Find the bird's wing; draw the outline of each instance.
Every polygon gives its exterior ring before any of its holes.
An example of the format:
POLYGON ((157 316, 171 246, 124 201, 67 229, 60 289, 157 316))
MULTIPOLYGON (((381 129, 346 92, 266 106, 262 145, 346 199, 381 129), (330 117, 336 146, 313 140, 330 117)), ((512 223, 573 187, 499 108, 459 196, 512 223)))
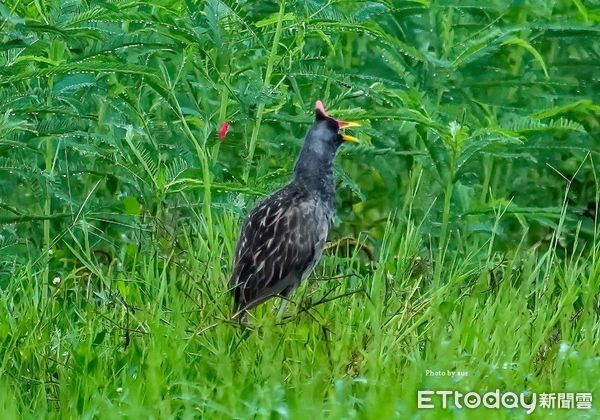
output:
POLYGON ((316 201, 304 196, 282 193, 268 198, 253 210, 242 228, 236 249, 235 266, 231 281, 237 308, 248 309, 257 305, 269 297, 284 294, 295 287, 310 272, 322 250, 327 234, 327 221, 320 214, 316 201))

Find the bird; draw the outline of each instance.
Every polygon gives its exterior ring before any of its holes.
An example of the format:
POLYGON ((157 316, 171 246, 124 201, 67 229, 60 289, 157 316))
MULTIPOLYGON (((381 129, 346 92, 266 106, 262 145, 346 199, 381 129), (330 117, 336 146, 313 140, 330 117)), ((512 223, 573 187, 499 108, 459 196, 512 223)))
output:
POLYGON ((339 147, 345 142, 358 143, 357 138, 340 131, 361 124, 335 119, 326 112, 322 101, 318 100, 315 105, 315 119, 305 138, 303 146, 295 164, 291 181, 284 187, 269 195, 254 207, 242 225, 235 249, 233 269, 228 288, 234 297, 233 318, 246 319, 249 310, 274 297, 284 298, 278 316, 282 314, 289 297, 301 282, 309 276, 321 257, 335 213, 335 188, 333 176, 334 158, 339 147))

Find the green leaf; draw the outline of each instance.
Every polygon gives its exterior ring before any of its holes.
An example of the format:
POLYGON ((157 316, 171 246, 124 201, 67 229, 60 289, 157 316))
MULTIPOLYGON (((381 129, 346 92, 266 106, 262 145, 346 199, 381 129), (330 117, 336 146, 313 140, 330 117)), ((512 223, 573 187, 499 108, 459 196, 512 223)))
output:
POLYGON ((488 133, 480 136, 471 137, 460 153, 457 163, 455 177, 459 177, 463 173, 466 164, 480 153, 492 147, 515 145, 519 145, 523 142, 517 137, 503 135, 490 129, 488 133))
MULTIPOLYGON (((277 23, 279 19, 279 15, 280 14, 276 13, 269 17, 258 21, 255 24, 256 27, 259 28, 272 25, 277 23)), ((281 20, 284 21, 295 21, 295 15, 292 13, 287 13, 282 16, 281 20)))
POLYGON ((522 39, 516 37, 512 37, 502 42, 502 45, 514 45, 519 46, 525 49, 533 55, 540 65, 543 71, 546 78, 547 78, 548 80, 549 76, 546 65, 542 56, 530 43, 522 39))
POLYGON ((142 214, 142 207, 139 202, 137 198, 133 196, 128 196, 124 198, 122 202, 124 214, 133 215, 137 216, 142 214))

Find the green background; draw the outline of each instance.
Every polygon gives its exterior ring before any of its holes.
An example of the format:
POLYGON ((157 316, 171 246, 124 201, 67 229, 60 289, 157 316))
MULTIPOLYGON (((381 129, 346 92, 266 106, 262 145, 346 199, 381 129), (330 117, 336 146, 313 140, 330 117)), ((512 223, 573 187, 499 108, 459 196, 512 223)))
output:
MULTIPOLYGON (((600 132, 600 4, 596 1, 221 1, 163 0, 69 1, 11 0, 0 3, 0 411, 10 416, 105 417, 377 418, 436 417, 525 417, 524 411, 416 410, 416 390, 544 392, 591 392, 599 399, 600 352, 599 244, 596 233, 598 139, 600 132), (361 143, 341 147, 335 166, 338 212, 327 250, 314 275, 296 293, 282 321, 275 318, 278 301, 257 308, 247 328, 228 322, 231 305, 227 284, 239 223, 258 199, 286 183, 319 99, 334 116, 364 125, 351 131, 361 143), (454 379, 426 377, 425 369, 466 371, 470 375, 454 379), (225 140, 216 133, 224 120, 231 125, 225 140)), ((560 417, 598 416, 596 409, 554 411, 560 417)))

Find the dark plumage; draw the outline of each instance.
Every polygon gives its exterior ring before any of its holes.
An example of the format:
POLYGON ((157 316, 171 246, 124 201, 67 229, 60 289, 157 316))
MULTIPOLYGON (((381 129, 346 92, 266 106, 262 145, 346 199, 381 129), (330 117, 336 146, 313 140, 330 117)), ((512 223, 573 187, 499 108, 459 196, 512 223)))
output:
POLYGON ((319 100, 316 107, 316 118, 306 137, 303 148, 294 168, 294 177, 288 185, 267 197, 253 209, 242 227, 237 244, 233 272, 230 283, 234 299, 234 314, 241 314, 274 296, 286 297, 311 273, 321 256, 335 211, 335 190, 333 178, 333 161, 337 150, 344 140, 357 141, 354 137, 339 133, 340 128, 359 125, 337 120, 327 115, 319 100))

